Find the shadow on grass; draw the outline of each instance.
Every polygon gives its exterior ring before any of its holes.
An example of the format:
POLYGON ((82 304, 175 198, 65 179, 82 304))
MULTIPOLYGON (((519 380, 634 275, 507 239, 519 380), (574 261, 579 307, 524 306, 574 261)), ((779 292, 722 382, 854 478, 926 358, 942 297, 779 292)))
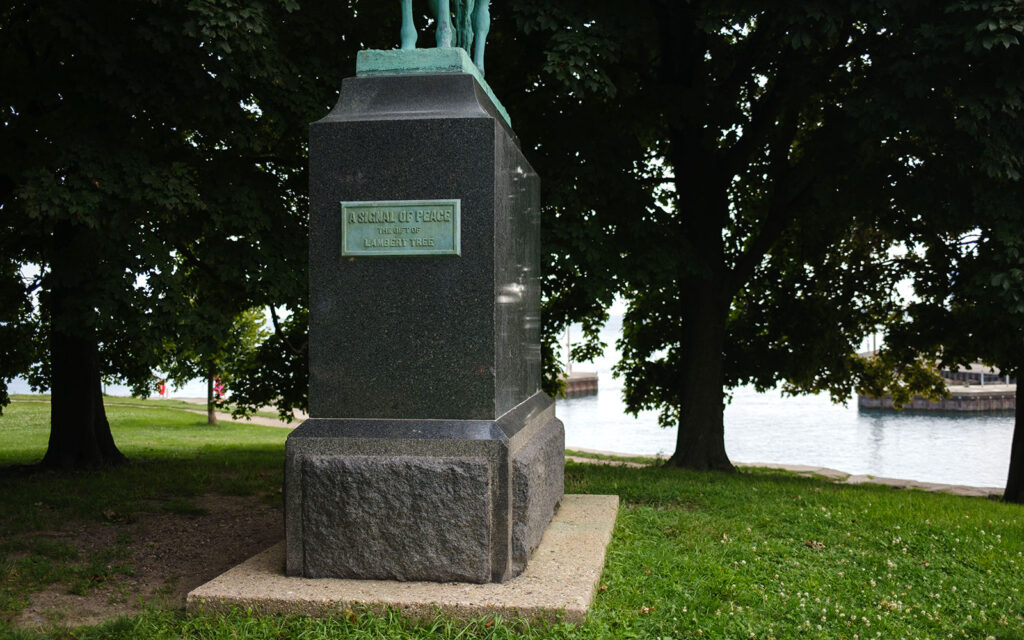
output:
POLYGON ((275 444, 243 447, 222 447, 203 451, 184 458, 155 455, 130 458, 127 463, 114 467, 65 472, 49 470, 38 465, 12 465, 0 469, 0 535, 5 537, 35 531, 59 528, 66 520, 81 519, 116 522, 131 519, 134 513, 161 510, 187 515, 198 515, 188 499, 208 493, 231 495, 261 495, 273 503, 279 503, 283 476, 283 447, 275 444))

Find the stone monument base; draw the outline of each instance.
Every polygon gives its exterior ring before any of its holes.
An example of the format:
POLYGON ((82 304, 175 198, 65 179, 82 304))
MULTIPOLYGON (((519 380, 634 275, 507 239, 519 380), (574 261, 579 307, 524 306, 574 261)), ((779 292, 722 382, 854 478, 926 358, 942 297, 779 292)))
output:
POLYGON ((530 563, 522 574, 504 583, 477 584, 337 579, 314 579, 287 577, 284 572, 284 543, 279 544, 257 555, 189 593, 186 608, 191 613, 225 613, 234 608, 248 610, 257 615, 300 615, 319 616, 344 615, 346 611, 366 608, 378 612, 388 608, 400 610, 406 616, 417 619, 431 619, 438 615, 456 618, 481 618, 489 615, 581 624, 593 599, 603 570, 606 548, 610 540, 618 508, 618 495, 565 495, 561 508, 548 528, 530 563))
POLYGON ((309 419, 289 435, 286 448, 285 501, 287 575, 311 578, 344 578, 452 582, 501 582, 522 572, 557 509, 564 490, 564 428, 554 414, 554 401, 539 392, 496 420, 309 419))
POLYGON ((558 506, 563 490, 564 432, 551 399, 541 392, 540 301, 540 183, 499 105, 463 51, 360 53, 357 77, 345 78, 336 108, 310 126, 309 419, 289 435, 286 446, 285 493, 286 571, 289 576, 447 582, 501 582, 521 573, 558 506))

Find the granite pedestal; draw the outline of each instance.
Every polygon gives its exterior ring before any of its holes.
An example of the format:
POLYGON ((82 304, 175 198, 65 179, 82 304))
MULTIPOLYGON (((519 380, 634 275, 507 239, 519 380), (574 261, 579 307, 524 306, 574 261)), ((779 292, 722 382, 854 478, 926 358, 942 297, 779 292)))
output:
POLYGON ((455 72, 346 78, 338 104, 328 116, 310 126, 310 418, 288 437, 286 452, 286 571, 292 576, 443 581, 500 582, 521 572, 563 497, 564 429, 554 415, 554 402, 540 391, 539 182, 503 117, 473 74, 455 72), (427 242, 416 220, 437 209, 454 225, 427 242))

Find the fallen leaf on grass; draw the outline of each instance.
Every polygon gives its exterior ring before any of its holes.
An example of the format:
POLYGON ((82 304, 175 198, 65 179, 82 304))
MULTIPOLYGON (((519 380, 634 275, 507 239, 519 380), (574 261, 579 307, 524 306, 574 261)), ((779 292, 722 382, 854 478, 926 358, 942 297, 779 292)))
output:
POLYGON ((120 513, 112 509, 108 508, 101 511, 101 513, 106 521, 112 523, 129 523, 133 521, 133 517, 130 515, 120 513))

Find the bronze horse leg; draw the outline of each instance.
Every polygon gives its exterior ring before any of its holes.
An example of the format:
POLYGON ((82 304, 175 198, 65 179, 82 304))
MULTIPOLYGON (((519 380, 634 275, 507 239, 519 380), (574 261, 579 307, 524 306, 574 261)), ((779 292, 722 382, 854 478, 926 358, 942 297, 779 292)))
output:
MULTIPOLYGON (((430 8, 437 20, 436 37, 437 48, 451 48, 453 44, 462 48, 472 55, 475 64, 483 73, 485 45, 490 23, 489 0, 429 0, 430 8), (451 6, 454 1, 455 21, 453 26, 451 6)), ((416 49, 417 32, 414 24, 412 8, 412 0, 401 0, 402 21, 401 26, 401 49, 416 49)))

